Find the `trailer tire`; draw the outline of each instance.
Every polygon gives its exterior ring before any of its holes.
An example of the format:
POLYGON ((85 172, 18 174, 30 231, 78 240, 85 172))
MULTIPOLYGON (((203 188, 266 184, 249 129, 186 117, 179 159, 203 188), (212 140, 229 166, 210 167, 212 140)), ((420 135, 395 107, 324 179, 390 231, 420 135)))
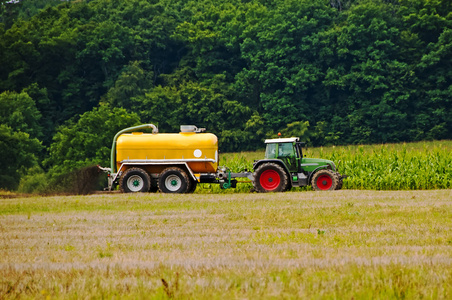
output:
POLYGON ((337 188, 338 184, 338 179, 336 175, 330 170, 326 169, 322 169, 322 170, 317 171, 312 178, 311 184, 313 189, 317 191, 329 191, 334 190, 337 188))
POLYGON ((192 179, 190 181, 190 186, 187 192, 188 193, 194 193, 195 189, 196 191, 197 185, 198 182, 192 179))
POLYGON ((148 192, 150 188, 150 183, 151 183, 149 174, 144 170, 140 168, 130 168, 129 170, 128 168, 120 179, 119 184, 121 192, 130 193, 130 192, 134 193, 139 192, 148 192))
POLYGON ((160 192, 165 193, 187 193, 190 188, 190 180, 186 172, 180 168, 174 167, 168 167, 160 173, 158 181, 158 185, 160 192))
POLYGON ((289 185, 288 180, 288 176, 286 172, 280 165, 273 163, 264 163, 258 167, 255 172, 254 177, 253 183, 254 187, 257 192, 282 192, 286 191, 289 185))

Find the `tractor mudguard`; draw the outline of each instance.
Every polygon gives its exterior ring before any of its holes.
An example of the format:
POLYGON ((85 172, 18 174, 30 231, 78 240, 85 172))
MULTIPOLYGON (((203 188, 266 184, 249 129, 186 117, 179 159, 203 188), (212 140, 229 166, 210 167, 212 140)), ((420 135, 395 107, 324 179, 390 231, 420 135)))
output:
POLYGON ((256 171, 256 170, 261 164, 270 162, 278 164, 282 166, 287 173, 289 177, 290 173, 291 174, 287 167, 283 161, 279 159, 264 159, 262 160, 256 160, 253 164, 253 170, 256 171))
POLYGON ((311 172, 308 172, 308 178, 307 182, 311 182, 313 175, 318 171, 322 169, 328 169, 329 165, 324 165, 320 166, 311 172))

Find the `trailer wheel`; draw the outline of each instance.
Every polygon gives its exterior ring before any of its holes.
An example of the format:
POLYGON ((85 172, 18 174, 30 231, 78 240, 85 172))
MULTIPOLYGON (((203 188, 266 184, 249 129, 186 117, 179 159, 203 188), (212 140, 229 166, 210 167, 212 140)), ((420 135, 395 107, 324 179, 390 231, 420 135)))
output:
POLYGON ((337 176, 330 170, 325 169, 321 170, 320 170, 315 173, 312 179, 311 184, 314 190, 319 191, 325 191, 334 190, 337 188, 338 184, 338 180, 337 176))
POLYGON ((121 192, 127 192, 125 193, 136 192, 148 192, 150 188, 150 177, 148 173, 144 170, 140 168, 131 168, 126 171, 120 179, 119 185, 120 185, 121 192))
POLYGON ((196 190, 197 184, 198 182, 192 179, 191 181, 190 179, 190 186, 187 192, 188 193, 192 193, 196 190))
POLYGON ((256 169, 253 184, 257 192, 282 192, 286 190, 289 184, 288 181, 288 177, 286 172, 280 165, 273 163, 264 163, 256 169))
POLYGON ((190 186, 189 178, 186 172, 179 168, 175 167, 170 167, 163 170, 160 174, 158 182, 159 190, 163 193, 187 193, 190 186))

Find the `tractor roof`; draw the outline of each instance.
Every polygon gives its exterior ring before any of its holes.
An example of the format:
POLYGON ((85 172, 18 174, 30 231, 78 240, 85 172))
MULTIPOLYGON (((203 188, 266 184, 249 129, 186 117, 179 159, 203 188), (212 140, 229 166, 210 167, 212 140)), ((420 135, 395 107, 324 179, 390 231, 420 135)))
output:
POLYGON ((299 138, 297 137, 293 137, 289 138, 285 138, 269 139, 265 140, 266 145, 267 144, 272 143, 289 143, 298 142, 299 140, 299 138))

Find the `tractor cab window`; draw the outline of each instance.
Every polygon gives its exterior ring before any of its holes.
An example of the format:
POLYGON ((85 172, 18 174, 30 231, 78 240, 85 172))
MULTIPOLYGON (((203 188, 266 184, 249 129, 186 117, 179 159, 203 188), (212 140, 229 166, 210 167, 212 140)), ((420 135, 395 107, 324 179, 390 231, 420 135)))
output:
POLYGON ((278 157, 293 157, 295 156, 293 144, 291 143, 280 143, 278 149, 278 157))
POLYGON ((271 144, 267 144, 265 156, 265 158, 269 159, 276 158, 276 144, 272 143, 271 144))
POLYGON ((278 146, 278 158, 283 161, 286 166, 290 172, 294 172, 298 171, 298 167, 297 162, 295 151, 293 143, 280 143, 278 146))

